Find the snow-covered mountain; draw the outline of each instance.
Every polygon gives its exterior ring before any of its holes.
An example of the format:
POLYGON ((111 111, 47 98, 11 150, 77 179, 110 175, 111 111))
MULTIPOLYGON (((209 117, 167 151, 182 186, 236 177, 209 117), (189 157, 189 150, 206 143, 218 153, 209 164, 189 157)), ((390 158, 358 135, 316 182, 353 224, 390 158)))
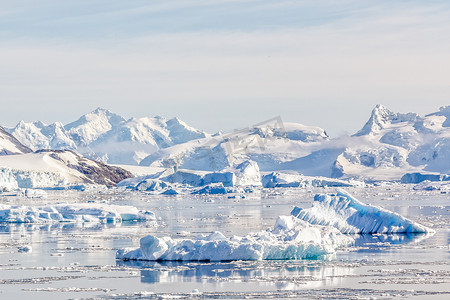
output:
POLYGON ((64 126, 58 122, 48 125, 39 121, 32 123, 21 121, 13 128, 7 130, 22 143, 34 151, 42 149, 65 150, 73 150, 87 157, 107 163, 124 164, 137 164, 145 157, 159 149, 186 142, 190 140, 207 137, 206 133, 191 127, 177 118, 168 120, 162 117, 146 118, 132 118, 128 120, 105 109, 99 108, 64 126))
POLYGON ((375 177, 392 175, 397 178, 401 173, 416 171, 434 172, 446 174, 450 173, 450 106, 442 107, 438 112, 427 115, 423 117, 413 113, 404 114, 394 113, 381 105, 377 105, 373 110, 370 119, 361 130, 350 139, 351 143, 346 147, 345 151, 338 156, 335 165, 339 172, 352 176, 371 175, 375 177))
POLYGON ((173 167, 198 170, 217 171, 243 163, 250 160, 257 162, 262 171, 278 170, 283 165, 301 156, 305 156, 319 148, 328 141, 328 137, 324 130, 318 127, 308 126, 295 123, 269 123, 225 134, 216 135, 159 150, 141 161, 141 165, 145 166, 166 167, 173 167))
POLYGON ((399 180, 403 174, 410 172, 425 172, 450 173, 450 106, 443 107, 437 112, 423 117, 413 113, 402 114, 392 112, 382 105, 377 105, 366 124, 355 135, 329 139, 323 129, 292 123, 285 123, 280 126, 265 125, 235 132, 229 134, 212 136, 159 150, 141 161, 141 166, 178 168, 199 170, 216 171, 250 160, 255 161, 263 172, 278 171, 292 172, 311 176, 321 176, 339 178, 359 178, 369 180, 399 180))
POLYGON ((67 131, 69 135, 72 139, 77 145, 87 146, 91 143, 95 141, 104 134, 108 132, 122 123, 126 121, 124 118, 105 109, 99 108, 89 113, 84 115, 74 122, 68 124, 64 127, 67 131))
POLYGON ((32 152, 29 148, 20 143, 14 136, 9 133, 2 127, 0 127, 0 155, 19 154, 27 153, 32 152))
MULTIPOLYGON (((330 139, 322 128, 294 123, 284 123, 276 118, 254 126, 225 134, 221 133, 210 135, 189 126, 178 118, 168 119, 157 117, 132 118, 128 120, 107 110, 99 108, 64 126, 60 123, 46 125, 41 122, 27 123, 21 122, 15 127, 9 130, 18 140, 33 150, 42 149, 70 149, 93 159, 109 163, 146 166, 169 169, 175 172, 179 169, 213 172, 231 169, 245 162, 254 161, 263 175, 273 172, 311 176, 318 176, 347 179, 352 178, 367 180, 398 180, 406 173, 416 172, 450 174, 450 106, 443 107, 437 112, 424 116, 413 113, 395 113, 381 105, 377 105, 373 110, 366 124, 354 135, 330 139)), ((9 141, 8 147, 4 146, 5 154, 27 152, 26 147, 19 148, 10 135, 4 132, 4 141, 9 141)))
POLYGON ((28 123, 21 120, 15 127, 8 130, 12 135, 17 138, 20 142, 34 151, 43 149, 66 150, 73 150, 77 148, 74 142, 69 136, 61 123, 59 122, 47 125, 39 121, 32 123, 28 123))
POLYGON ((131 173, 121 168, 107 165, 83 157, 71 151, 55 150, 43 150, 32 153, 0 156, 0 189, 32 188, 41 187, 51 187, 78 183, 101 184, 108 186, 114 186, 119 182, 125 179, 133 177, 131 173))

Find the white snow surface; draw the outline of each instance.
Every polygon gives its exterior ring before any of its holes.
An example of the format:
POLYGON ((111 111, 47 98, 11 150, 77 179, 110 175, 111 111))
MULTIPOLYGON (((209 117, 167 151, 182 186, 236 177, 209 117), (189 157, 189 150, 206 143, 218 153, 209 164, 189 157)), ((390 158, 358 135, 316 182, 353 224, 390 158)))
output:
POLYGON ((334 253, 337 248, 352 244, 353 238, 343 234, 334 228, 308 224, 308 223, 291 216, 279 216, 273 229, 249 234, 243 237, 235 236, 228 238, 218 231, 192 239, 174 239, 167 237, 146 236, 140 240, 140 248, 134 250, 122 249, 117 252, 117 259, 125 260, 200 261, 260 260, 315 259, 322 259, 334 253))
POLYGON ((280 169, 282 164, 295 159, 299 156, 306 156, 329 140, 322 129, 293 123, 288 123, 287 129, 293 131, 287 131, 282 127, 263 126, 243 129, 227 134, 219 134, 200 139, 190 141, 186 143, 159 150, 141 161, 140 166, 165 167, 176 167, 182 169, 187 169, 209 171, 220 171, 250 161, 256 162, 261 170, 270 171, 280 169), (298 136, 302 134, 309 137, 302 139, 298 136))
POLYGON ((349 234, 383 234, 404 233, 408 234, 415 233, 433 233, 433 230, 410 220, 398 214, 382 208, 362 203, 358 200, 342 189, 338 189, 337 195, 319 194, 315 195, 313 207, 306 209, 295 207, 291 213, 295 217, 310 223, 319 225, 336 227, 341 233, 349 234))
POLYGON ((31 150, 25 146, 21 144, 18 140, 4 129, 5 128, 0 127, 0 155, 19 154, 31 152, 31 150))
POLYGON ((47 125, 39 121, 32 123, 28 123, 21 120, 15 127, 9 130, 20 142, 34 151, 41 149, 66 150, 72 150, 76 149, 76 145, 71 139, 61 123, 59 122, 47 125))
POLYGON ((80 156, 70 151, 60 151, 58 152, 41 152, 12 155, 6 155, 0 156, 0 188, 8 189, 25 188, 35 188, 60 186, 69 184, 84 183, 95 183, 86 176, 76 168, 82 166, 91 168, 91 171, 94 171, 102 166, 96 162, 80 156))
POLYGON ((0 222, 13 223, 42 223, 65 222, 84 222, 107 223, 113 223, 127 221, 156 221, 155 215, 149 211, 140 210, 132 206, 111 205, 100 203, 74 203, 70 204, 58 204, 42 206, 15 206, 0 204, 0 222))

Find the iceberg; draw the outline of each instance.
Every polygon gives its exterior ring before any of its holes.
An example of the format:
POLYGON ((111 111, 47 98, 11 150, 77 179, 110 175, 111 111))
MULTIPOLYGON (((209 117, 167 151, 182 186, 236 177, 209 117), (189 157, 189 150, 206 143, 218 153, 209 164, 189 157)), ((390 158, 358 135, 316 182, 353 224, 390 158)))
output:
POLYGON ((450 181, 450 175, 441 174, 425 173, 421 173, 417 172, 415 173, 407 173, 401 177, 401 183, 405 183, 407 184, 411 183, 415 184, 420 183, 424 181, 431 181, 435 182, 450 181))
POLYGON ((291 215, 297 218, 315 225, 332 226, 336 228, 341 232, 347 234, 381 234, 404 233, 408 234, 417 233, 430 233, 434 232, 433 230, 410 220, 398 214, 382 208, 362 203, 340 188, 336 195, 320 194, 315 195, 313 206, 307 209, 296 207, 292 210, 291 215))
POLYGON ((150 221, 155 222, 156 220, 154 213, 150 211, 141 210, 132 206, 111 205, 100 203, 77 203, 73 204, 59 204, 43 206, 15 206, 0 204, 0 222, 11 223, 43 223, 66 222, 83 222, 106 223, 117 223, 127 221, 150 221))
POLYGON ((262 183, 263 187, 268 188, 294 188, 298 187, 302 188, 321 187, 335 187, 362 186, 365 184, 361 181, 349 180, 343 180, 324 177, 318 176, 307 176, 301 175, 294 173, 276 172, 272 172, 263 176, 262 177, 262 183))
POLYGON ((202 235, 194 239, 174 239, 167 237, 146 236, 140 240, 140 249, 120 249, 115 256, 120 260, 176 261, 223 261, 246 260, 278 260, 325 259, 334 254, 336 249, 353 243, 354 239, 347 235, 341 233, 336 229, 332 227, 313 225, 292 216, 279 216, 273 229, 249 234, 243 237, 235 236, 228 238, 221 233, 217 231, 207 235, 202 235))

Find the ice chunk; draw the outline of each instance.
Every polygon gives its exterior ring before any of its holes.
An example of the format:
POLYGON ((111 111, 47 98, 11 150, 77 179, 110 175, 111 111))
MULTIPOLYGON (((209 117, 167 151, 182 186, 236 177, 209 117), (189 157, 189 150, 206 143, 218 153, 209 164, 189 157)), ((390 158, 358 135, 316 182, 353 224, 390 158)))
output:
POLYGON ((151 179, 146 179, 148 180, 144 180, 141 182, 136 186, 136 190, 141 191, 158 191, 166 188, 169 186, 164 182, 159 180, 151 179))
POLYGON ((28 253, 32 252, 32 246, 28 245, 23 246, 19 247, 18 248, 18 252, 21 253, 28 253))
POLYGON ((117 259, 128 260, 195 261, 219 261, 242 260, 317 259, 327 258, 334 253, 336 248, 348 245, 353 242, 353 238, 341 233, 336 228, 309 224, 292 216, 280 216, 273 229, 249 234, 243 237, 234 236, 230 238, 225 237, 221 232, 216 231, 207 236, 200 236, 194 239, 173 239, 169 237, 159 238, 155 236, 148 236, 141 239, 139 248, 135 250, 122 249, 117 252, 117 259))
POLYGON ((382 208, 365 204, 359 201, 343 190, 339 189, 337 195, 319 194, 315 195, 313 206, 307 209, 303 209, 296 207, 292 210, 291 215, 313 224, 328 226, 332 226, 338 229, 343 233, 352 234, 396 233, 425 233, 434 232, 433 230, 410 220, 398 214, 382 208))
POLYGON ((65 222, 83 222, 112 223, 126 221, 156 221, 155 215, 152 212, 138 209, 132 206, 111 205, 99 203, 76 203, 74 204, 61 204, 42 206, 22 206, 0 205, 0 222, 13 223, 42 223, 65 222))
POLYGON ((26 197, 31 198, 46 198, 47 196, 47 192, 43 191, 45 190, 35 189, 25 189, 24 194, 26 197))
POLYGON ((161 193, 163 195, 176 195, 180 193, 176 190, 171 188, 169 189, 168 189, 161 193))
POLYGON ((214 184, 211 184, 207 185, 204 187, 199 189, 192 192, 192 194, 225 194, 228 192, 226 188, 224 187, 222 183, 218 183, 214 184))
POLYGON ((261 177, 260 170, 258 165, 255 161, 249 160, 247 160, 237 166, 235 171, 236 177, 236 181, 235 185, 240 186, 260 186, 262 185, 261 181, 261 177))

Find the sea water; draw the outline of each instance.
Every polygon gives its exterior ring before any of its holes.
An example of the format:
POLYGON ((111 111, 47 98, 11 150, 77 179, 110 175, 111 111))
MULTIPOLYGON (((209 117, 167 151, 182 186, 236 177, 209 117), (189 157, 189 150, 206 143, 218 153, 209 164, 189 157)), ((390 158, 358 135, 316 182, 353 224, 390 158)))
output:
POLYGON ((1 203, 8 204, 40 205, 59 202, 93 202, 135 206, 156 213, 158 226, 143 222, 76 224, 67 223, 45 224, 0 224, 0 299, 132 299, 193 298, 204 299, 231 298, 278 299, 291 298, 314 299, 326 297, 330 299, 389 299, 400 297, 415 299, 448 299, 450 295, 450 195, 439 191, 413 191, 410 185, 389 185, 348 189, 358 200, 388 209, 436 230, 435 235, 366 235, 358 237, 352 246, 339 250, 335 256, 327 260, 279 261, 194 262, 158 262, 116 261, 115 254, 119 248, 138 247, 140 238, 149 235, 192 238, 200 234, 219 230, 227 236, 244 235, 250 232, 263 230, 273 225, 279 215, 288 215, 294 206, 306 208, 312 205, 314 194, 334 192, 333 188, 299 189, 267 189, 243 195, 199 196, 189 195, 163 196, 115 190, 82 192, 68 191, 53 191, 44 199, 33 199, 10 195, 0 195, 1 203))

